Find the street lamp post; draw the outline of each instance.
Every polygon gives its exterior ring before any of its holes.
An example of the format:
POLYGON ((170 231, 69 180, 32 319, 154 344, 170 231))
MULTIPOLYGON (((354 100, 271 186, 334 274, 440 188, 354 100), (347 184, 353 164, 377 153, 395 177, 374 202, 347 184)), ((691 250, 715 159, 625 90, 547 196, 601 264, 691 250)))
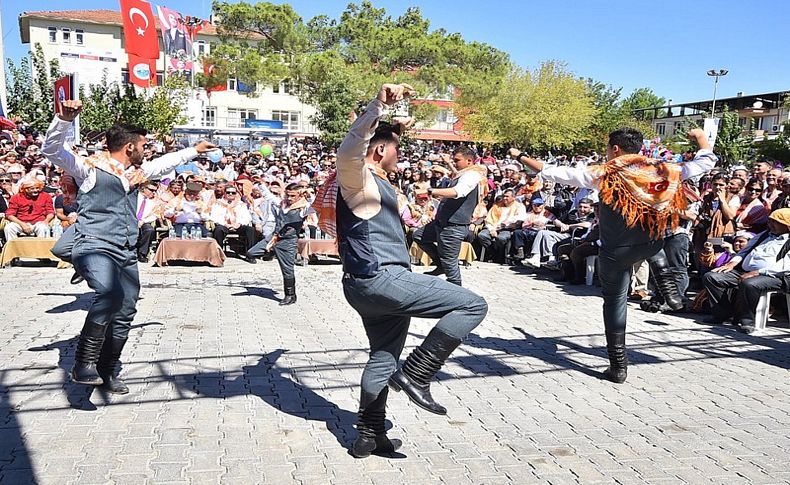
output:
POLYGON ((728 70, 724 69, 714 70, 712 69, 707 71, 707 75, 715 78, 714 85, 714 91, 711 112, 711 119, 715 113, 715 105, 716 99, 717 87, 719 80, 719 78, 728 74, 728 70))

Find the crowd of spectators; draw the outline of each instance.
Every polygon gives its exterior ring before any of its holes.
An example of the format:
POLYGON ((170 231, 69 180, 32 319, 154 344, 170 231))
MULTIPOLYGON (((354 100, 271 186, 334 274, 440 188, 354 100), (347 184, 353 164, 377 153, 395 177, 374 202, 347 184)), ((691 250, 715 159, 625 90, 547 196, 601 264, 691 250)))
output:
MULTIPOLYGON (((775 228, 773 215, 790 205, 790 174, 777 162, 759 161, 715 169, 700 179, 683 183, 689 206, 678 229, 667 237, 667 253, 676 270, 679 289, 686 295, 694 276, 697 289, 706 288, 695 302, 702 306, 706 292, 717 323, 734 318, 748 331, 753 322, 754 293, 748 285, 771 277, 780 282, 788 258, 754 257, 767 243, 782 247, 790 228, 775 228)), ((196 234, 215 238, 222 248, 229 234, 238 234, 237 254, 241 256, 258 241, 270 238, 274 229, 274 206, 289 185, 295 184, 309 201, 335 168, 336 152, 314 139, 304 137, 276 147, 268 157, 255 150, 227 149, 217 164, 202 156, 158 181, 150 181, 141 187, 137 214, 140 230, 139 261, 147 262, 158 235, 196 234), (276 199, 262 196, 262 186, 266 186, 276 199)), ((575 189, 543 180, 501 151, 472 145, 488 170, 489 195, 478 206, 470 223, 467 240, 488 261, 556 271, 556 279, 570 285, 584 283, 586 258, 598 254, 597 192, 590 189, 575 189)), ((39 153, 42 135, 28 129, 3 132, 0 148, 0 224, 3 242, 20 236, 56 238, 77 219, 78 203, 63 195, 66 178, 39 153)), ((453 175, 451 156, 456 144, 436 142, 414 142, 403 148, 398 172, 389 174, 389 182, 397 189, 404 228, 410 246, 412 233, 432 220, 440 201, 432 199, 427 189, 448 187, 453 175)), ((646 263, 635 265, 631 296, 638 298, 650 296, 646 263)), ((584 155, 551 157, 550 162, 571 165, 601 164, 601 157, 593 152, 584 155)), ((657 144, 644 147, 645 155, 681 162, 694 156, 693 150, 676 156, 657 144)), ((146 160, 178 146, 171 138, 162 143, 152 140, 146 149, 146 160)), ((304 237, 321 237, 315 213, 308 213, 304 237)), ((76 153, 86 157, 102 148, 100 143, 74 146, 76 153)))

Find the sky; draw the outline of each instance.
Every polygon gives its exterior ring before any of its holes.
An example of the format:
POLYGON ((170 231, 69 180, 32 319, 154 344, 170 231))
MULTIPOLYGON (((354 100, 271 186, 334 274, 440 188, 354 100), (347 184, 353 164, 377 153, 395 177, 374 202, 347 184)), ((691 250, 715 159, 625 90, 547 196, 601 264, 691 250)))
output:
MULTIPOLYGON (((433 27, 460 33, 465 39, 484 42, 508 53, 513 62, 524 68, 536 68, 544 60, 562 60, 575 74, 620 87, 625 95, 638 87, 650 87, 659 95, 678 103, 710 99, 713 93, 713 79, 706 76, 708 69, 728 69, 730 73, 719 81, 717 98, 735 96, 737 92, 756 94, 790 89, 790 44, 787 40, 787 30, 790 26, 790 2, 778 1, 757 9, 749 2, 734 0, 668 0, 651 2, 635 0, 487 0, 421 1, 373 0, 375 7, 384 7, 391 16, 398 17, 410 6, 418 6, 433 27)), ((22 11, 76 9, 119 9, 118 0, 0 0, 6 56, 17 59, 30 48, 21 44, 17 18, 22 11)), ((294 0, 288 3, 306 20, 320 13, 337 19, 350 0, 294 0)), ((212 0, 161 0, 161 4, 185 14, 208 18, 212 0)))

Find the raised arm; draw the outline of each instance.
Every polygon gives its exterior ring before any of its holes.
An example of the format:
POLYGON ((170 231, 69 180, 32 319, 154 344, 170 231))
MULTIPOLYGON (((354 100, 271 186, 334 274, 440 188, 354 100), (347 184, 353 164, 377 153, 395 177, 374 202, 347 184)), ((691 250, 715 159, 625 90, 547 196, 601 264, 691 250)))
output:
POLYGON ((682 164, 682 179, 692 178, 703 174, 714 168, 718 160, 717 156, 713 153, 707 138, 703 130, 696 128, 687 133, 689 137, 695 140, 699 147, 694 159, 688 162, 682 164))
POLYGON ((78 185, 88 177, 89 169, 85 164, 83 158, 77 156, 65 147, 65 137, 74 125, 74 121, 82 109, 81 101, 69 100, 63 102, 61 112, 53 120, 48 129, 41 151, 51 163, 61 168, 76 179, 78 185))
POLYGON ((574 167, 550 165, 546 164, 542 161, 530 158, 516 148, 512 148, 508 151, 512 157, 540 174, 541 178, 545 180, 551 180, 560 184, 593 189, 598 189, 598 179, 585 167, 574 167))
POLYGON ((196 146, 173 152, 164 155, 154 160, 142 164, 141 169, 148 179, 156 178, 171 171, 176 167, 190 161, 195 158, 198 154, 213 150, 217 148, 215 145, 206 141, 200 141, 196 146))

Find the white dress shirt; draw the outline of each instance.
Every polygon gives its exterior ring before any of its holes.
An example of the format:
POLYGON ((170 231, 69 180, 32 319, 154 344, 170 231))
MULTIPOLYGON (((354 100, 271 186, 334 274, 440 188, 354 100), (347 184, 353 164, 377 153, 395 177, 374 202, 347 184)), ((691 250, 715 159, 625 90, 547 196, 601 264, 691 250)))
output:
POLYGON ((760 235, 754 236, 743 250, 736 255, 729 263, 736 264, 740 261, 744 272, 758 271, 762 275, 766 275, 773 276, 779 273, 790 270, 790 252, 778 262, 776 258, 781 249, 790 237, 790 234, 775 235, 770 234, 756 246, 757 242, 761 237, 762 233, 760 235))

